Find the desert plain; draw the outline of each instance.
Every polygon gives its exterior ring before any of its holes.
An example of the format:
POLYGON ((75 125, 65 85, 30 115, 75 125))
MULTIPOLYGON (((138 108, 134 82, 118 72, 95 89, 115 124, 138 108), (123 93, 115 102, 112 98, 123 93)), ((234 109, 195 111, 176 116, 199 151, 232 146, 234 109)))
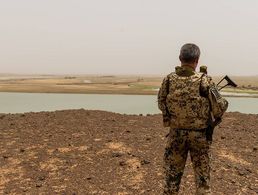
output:
MULTIPOLYGON (((165 75, 164 76, 136 75, 124 75, 120 76, 114 75, 49 75, 16 75, 0 74, 0 92, 29 92, 52 93, 77 93, 100 94, 136 94, 155 95, 165 75)), ((242 93, 246 93, 256 95, 258 96, 258 76, 231 76, 232 80, 238 84, 238 89, 228 87, 224 89, 225 92, 242 93)), ((222 75, 213 77, 215 84, 224 77, 222 75)))

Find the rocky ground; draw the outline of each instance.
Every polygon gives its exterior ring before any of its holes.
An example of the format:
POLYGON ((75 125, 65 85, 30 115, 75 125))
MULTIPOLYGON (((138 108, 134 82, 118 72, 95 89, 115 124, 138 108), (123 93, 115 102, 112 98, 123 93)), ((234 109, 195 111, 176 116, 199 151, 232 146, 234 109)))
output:
MULTIPOLYGON (((19 114, 0 114, 0 194, 76 194, 115 194, 119 195, 134 194, 161 194, 163 178, 162 159, 168 129, 163 128, 161 122, 161 115, 140 116, 136 115, 124 115, 101 111, 80 110, 74 110, 19 114)), ((258 194, 258 188, 258 115, 249 115, 237 113, 226 113, 223 123, 216 130, 212 147, 212 189, 215 194, 258 194)), ((188 161, 181 187, 180 194, 194 194, 195 188, 193 178, 193 172, 190 162, 188 161)))

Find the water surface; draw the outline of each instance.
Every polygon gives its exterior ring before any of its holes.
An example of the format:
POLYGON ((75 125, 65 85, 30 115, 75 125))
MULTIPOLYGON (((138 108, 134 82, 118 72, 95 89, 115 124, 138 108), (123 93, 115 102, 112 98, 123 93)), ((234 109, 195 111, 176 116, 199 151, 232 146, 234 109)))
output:
MULTIPOLYGON (((0 92, 0 113, 19 113, 28 112, 51 111, 69 109, 78 109, 82 108, 92 110, 103 110, 120 113, 131 114, 151 114, 160 113, 157 107, 157 95, 117 95, 83 94, 62 94, 40 93, 14 93, 0 92)), ((229 102, 229 106, 228 111, 238 111, 244 113, 249 113, 258 114, 258 98, 228 97, 226 98, 229 102)))

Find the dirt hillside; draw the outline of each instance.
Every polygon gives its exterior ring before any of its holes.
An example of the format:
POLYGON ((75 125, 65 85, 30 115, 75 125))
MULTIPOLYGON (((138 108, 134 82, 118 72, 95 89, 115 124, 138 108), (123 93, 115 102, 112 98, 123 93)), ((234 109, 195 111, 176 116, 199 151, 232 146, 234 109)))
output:
MULTIPOLYGON (((157 195, 162 193, 163 174, 162 163, 163 152, 166 140, 165 136, 169 130, 162 127, 161 120, 161 115, 140 116, 136 115, 124 115, 101 111, 90 111, 82 110, 73 110, 19 114, 0 114, 0 194, 63 194, 67 195, 108 194, 116 195, 137 194, 157 195)), ((212 149, 212 189, 215 194, 245 194, 250 195, 258 193, 258 115, 251 115, 236 113, 226 113, 223 123, 216 129, 212 149)), ((190 162, 188 161, 181 187, 180 194, 193 194, 195 189, 193 178, 193 172, 190 162)))

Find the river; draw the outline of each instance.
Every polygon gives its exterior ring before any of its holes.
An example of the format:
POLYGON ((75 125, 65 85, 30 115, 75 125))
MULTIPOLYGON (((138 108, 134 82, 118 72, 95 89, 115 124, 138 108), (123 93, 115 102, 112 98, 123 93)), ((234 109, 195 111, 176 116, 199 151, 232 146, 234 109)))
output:
MULTIPOLYGON (((62 94, 40 93, 14 93, 0 92, 0 113, 21 113, 28 112, 51 111, 69 109, 78 109, 82 108, 92 110, 103 110, 125 114, 151 114, 160 113, 157 107, 157 96, 153 95, 110 95, 88 94, 62 94)), ((226 98, 229 102, 229 106, 228 111, 237 111, 243 113, 258 114, 258 98, 238 97, 228 97, 226 98)))

